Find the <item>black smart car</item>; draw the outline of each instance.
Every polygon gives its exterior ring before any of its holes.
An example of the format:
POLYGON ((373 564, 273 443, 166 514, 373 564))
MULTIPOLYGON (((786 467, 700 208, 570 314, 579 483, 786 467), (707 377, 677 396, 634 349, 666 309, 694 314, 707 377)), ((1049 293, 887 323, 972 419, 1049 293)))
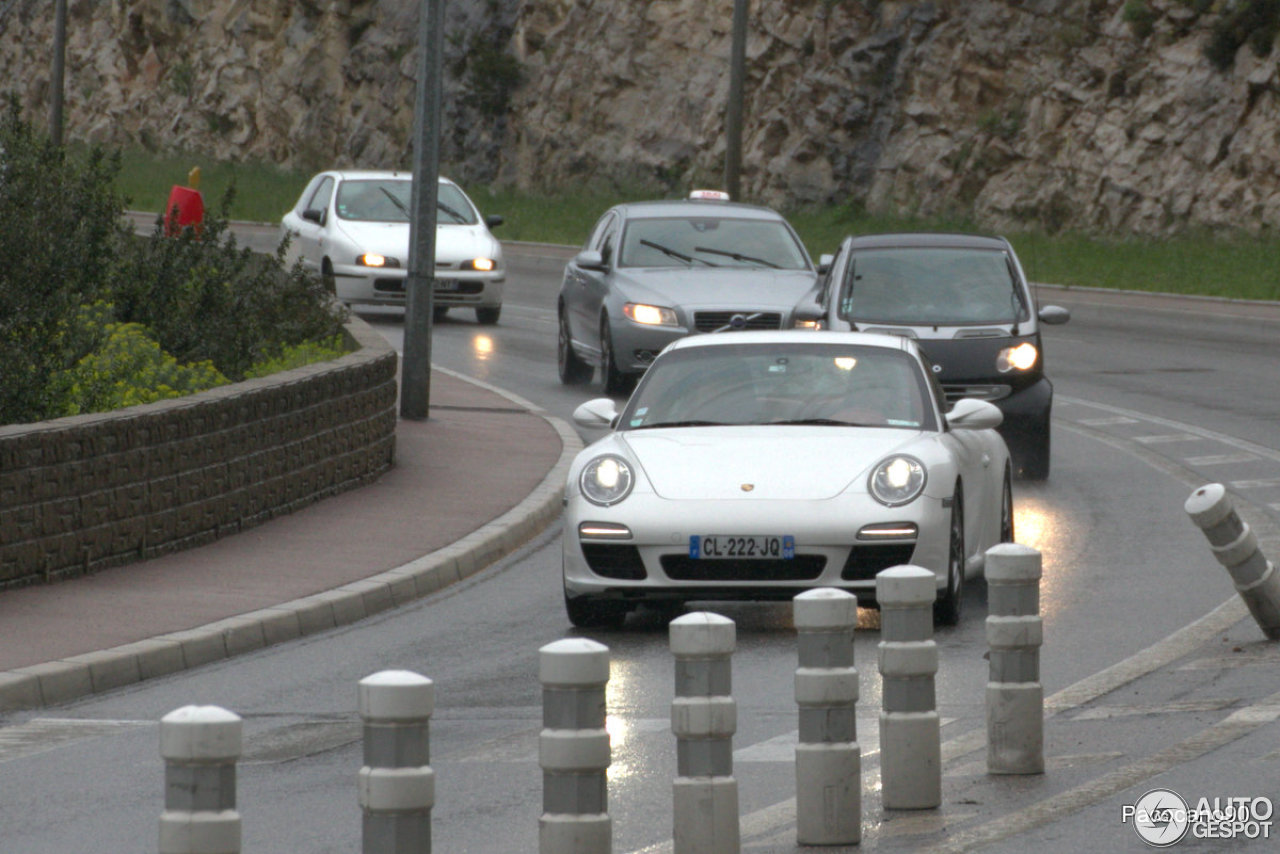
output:
POLYGON ((822 259, 826 274, 797 318, 820 321, 822 328, 896 334, 914 338, 931 362, 950 402, 966 397, 990 400, 1002 410, 1005 420, 999 429, 1010 449, 1015 472, 1026 479, 1045 480, 1050 470, 1050 417, 1053 387, 1044 372, 1044 356, 1038 324, 1061 324, 1070 319, 1068 310, 1053 305, 1036 310, 1034 298, 1012 246, 1003 238, 958 234, 900 233, 845 238, 836 256, 822 259))

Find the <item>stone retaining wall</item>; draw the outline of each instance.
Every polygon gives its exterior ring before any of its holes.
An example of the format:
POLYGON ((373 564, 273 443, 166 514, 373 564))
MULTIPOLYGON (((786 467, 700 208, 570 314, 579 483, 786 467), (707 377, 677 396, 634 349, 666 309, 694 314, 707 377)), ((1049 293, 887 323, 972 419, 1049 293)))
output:
POLYGON ((200 545, 374 480, 393 464, 397 412, 396 353, 376 331, 356 317, 346 327, 359 349, 339 359, 170 400, 110 412, 0 427, 0 588, 61 579, 200 545))

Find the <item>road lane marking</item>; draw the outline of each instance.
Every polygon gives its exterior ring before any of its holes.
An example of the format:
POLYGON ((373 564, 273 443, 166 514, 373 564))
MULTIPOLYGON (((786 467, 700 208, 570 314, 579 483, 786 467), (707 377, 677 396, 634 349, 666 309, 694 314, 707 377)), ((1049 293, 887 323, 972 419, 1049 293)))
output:
POLYGON ((94 720, 47 718, 35 718, 25 723, 0 729, 0 763, 50 751, 80 741, 151 726, 158 726, 156 721, 118 720, 94 720))
POLYGON ((1256 461, 1258 457, 1247 453, 1238 453, 1236 454, 1227 454, 1209 455, 1185 458, 1184 462, 1189 465, 1198 466, 1220 465, 1256 461))
POLYGON ((1177 442, 1194 441, 1202 441, 1203 437, 1187 433, 1179 433, 1175 434, 1164 434, 1135 437, 1132 440, 1143 445, 1160 444, 1165 444, 1177 442))

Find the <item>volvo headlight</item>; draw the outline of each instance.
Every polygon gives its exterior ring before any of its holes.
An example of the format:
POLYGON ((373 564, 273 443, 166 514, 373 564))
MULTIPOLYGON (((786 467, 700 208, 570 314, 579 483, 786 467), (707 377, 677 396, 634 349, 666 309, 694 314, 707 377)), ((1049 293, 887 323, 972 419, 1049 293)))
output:
POLYGON ((674 309, 643 304, 627 303, 624 307, 624 314, 634 322, 647 325, 674 326, 678 325, 674 309))
POLYGON ((1029 370, 1036 365, 1038 357, 1038 351, 1034 344, 1026 341, 1013 347, 1002 349, 997 357, 996 366, 999 373, 1007 373, 1012 370, 1023 371, 1029 370))
POLYGON ((594 458, 585 466, 580 475, 579 483, 582 494, 592 503, 602 506, 608 506, 618 503, 628 496, 634 485, 634 478, 632 468, 626 460, 618 456, 610 454, 594 458))
POLYGON ((869 490, 875 499, 886 506, 899 506, 909 503, 921 494, 927 481, 927 473, 923 463, 912 457, 900 455, 891 457, 881 462, 873 471, 869 479, 869 490))

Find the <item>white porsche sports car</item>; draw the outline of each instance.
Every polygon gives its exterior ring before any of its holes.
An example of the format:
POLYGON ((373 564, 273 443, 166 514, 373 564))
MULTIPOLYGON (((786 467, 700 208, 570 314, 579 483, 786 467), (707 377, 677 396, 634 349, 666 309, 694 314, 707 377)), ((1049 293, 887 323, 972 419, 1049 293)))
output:
POLYGON ((958 621, 965 575, 980 572, 987 548, 1014 538, 1009 450, 997 432, 1001 412, 989 402, 962 398, 950 406, 926 359, 910 339, 887 335, 774 331, 693 336, 674 341, 657 357, 620 413, 608 397, 584 402, 573 415, 580 426, 613 429, 576 456, 567 479, 563 542, 563 583, 568 617, 575 626, 617 626, 640 602, 672 607, 689 600, 787 599, 811 587, 842 587, 873 605, 876 573, 892 566, 912 563, 937 573, 936 620, 950 625, 958 621))

